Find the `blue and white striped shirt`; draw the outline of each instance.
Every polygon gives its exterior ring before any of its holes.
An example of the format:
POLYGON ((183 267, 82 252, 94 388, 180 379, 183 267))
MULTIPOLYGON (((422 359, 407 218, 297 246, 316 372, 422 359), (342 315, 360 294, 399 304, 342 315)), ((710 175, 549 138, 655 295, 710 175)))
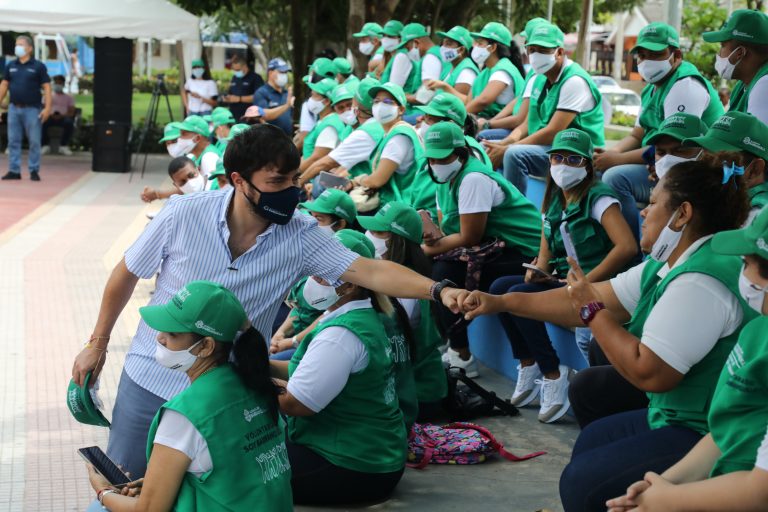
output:
MULTIPOLYGON (((194 280, 208 280, 222 284, 236 295, 244 307, 254 327, 269 341, 271 334, 271 327, 281 303, 286 297, 291 286, 303 276, 319 276, 329 282, 337 282, 340 277, 359 256, 346 248, 333 237, 319 229, 313 217, 296 212, 288 225, 270 225, 249 250, 233 261, 228 246, 230 233, 225 217, 234 193, 232 188, 224 191, 214 191, 172 197, 125 254, 125 261, 129 271, 140 278, 149 279, 160 269, 157 288, 149 304, 165 304, 187 283, 194 280)), ((143 388, 160 397, 170 399, 189 385, 189 380, 185 373, 164 368, 155 361, 156 332, 141 321, 125 361, 125 369, 129 377, 143 388)))

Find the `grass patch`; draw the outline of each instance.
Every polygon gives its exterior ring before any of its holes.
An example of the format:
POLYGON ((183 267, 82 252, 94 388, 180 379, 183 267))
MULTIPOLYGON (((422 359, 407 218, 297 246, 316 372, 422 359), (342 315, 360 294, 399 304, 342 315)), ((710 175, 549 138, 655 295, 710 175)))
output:
MULTIPOLYGON (((132 123, 135 124, 141 122, 147 114, 151 98, 151 93, 134 93, 132 96, 132 123)), ((93 121, 93 95, 75 95, 75 101, 76 107, 81 108, 83 120, 93 121)), ((170 121, 169 115, 164 96, 160 97, 160 102, 157 119, 158 125, 163 126, 170 121)), ((177 122, 181 120, 180 115, 181 100, 179 95, 168 95, 174 118, 177 122)))
POLYGON ((615 140, 617 141, 622 139, 628 135, 626 131, 621 131, 609 128, 605 128, 605 140, 615 140))

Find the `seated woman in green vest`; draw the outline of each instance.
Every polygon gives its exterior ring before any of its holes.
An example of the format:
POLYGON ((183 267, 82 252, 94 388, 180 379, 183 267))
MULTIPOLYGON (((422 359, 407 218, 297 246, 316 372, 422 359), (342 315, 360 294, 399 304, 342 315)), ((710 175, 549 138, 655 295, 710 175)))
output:
POLYGON ((373 162, 371 175, 359 175, 353 179, 353 183, 379 193, 381 207, 393 200, 408 202, 411 200, 412 184, 423 161, 423 147, 418 134, 412 126, 402 120, 407 104, 404 91, 401 87, 392 83, 384 83, 370 88, 368 92, 373 101, 372 106, 373 117, 381 124, 385 134, 377 149, 373 162))
MULTIPOLYGON (((442 412, 442 400, 447 396, 447 383, 439 349, 444 343, 441 335, 437 328, 430 301, 413 299, 396 299, 405 311, 409 320, 413 342, 408 344, 411 348, 413 371, 418 399, 418 422, 426 422, 442 412)), ((431 261, 424 253, 421 247, 423 228, 422 220, 414 208, 403 203, 393 201, 383 208, 373 217, 360 217, 360 224, 367 230, 366 235, 373 243, 376 256, 405 266, 427 277, 432 275, 431 261)))
POLYGON ((468 101, 474 82, 480 71, 470 56, 473 46, 473 40, 469 31, 461 26, 456 26, 445 32, 437 32, 437 35, 443 38, 442 45, 439 50, 443 61, 451 66, 447 76, 440 80, 429 80, 426 85, 431 90, 446 92, 455 96, 464 104, 468 101))
POLYGON ((716 234, 711 245, 715 253, 742 256, 743 266, 739 280, 740 293, 745 300, 760 316, 749 323, 741 332, 738 341, 721 372, 708 418, 710 432, 681 460, 660 474, 650 473, 629 488, 627 495, 609 502, 609 506, 618 511, 642 505, 643 509, 672 511, 681 510, 713 511, 724 510, 764 510, 768 501, 768 436, 765 431, 768 423, 768 352, 765 347, 768 336, 768 247, 768 211, 764 211, 748 228, 716 234))
POLYGON ((291 472, 283 430, 279 421, 277 389, 271 380, 266 348, 263 338, 248 322, 244 309, 234 294, 221 285, 207 281, 193 281, 184 286, 167 304, 142 307, 139 311, 144 321, 158 333, 155 358, 160 365, 189 375, 191 385, 164 405, 158 412, 150 428, 147 446, 148 467, 138 496, 122 495, 90 466, 89 471, 92 485, 102 506, 113 512, 140 510, 172 510, 195 511, 260 509, 286 511, 292 510, 290 479, 291 472))
MULTIPOLYGON (((529 269, 524 276, 508 276, 496 280, 489 289, 492 294, 539 292, 564 286, 564 279, 568 272, 566 235, 578 257, 579 263, 591 282, 603 281, 626 269, 636 254, 637 250, 634 236, 622 216, 617 197, 612 190, 597 179, 592 163, 593 146, 589 136, 583 131, 572 128, 557 134, 549 152, 551 167, 542 208, 543 228, 538 256, 530 263, 544 272, 539 272, 529 269)), ((565 415, 570 405, 568 398, 568 385, 572 370, 561 364, 548 336, 544 323, 508 314, 502 313, 499 318, 509 339, 514 357, 520 361, 516 386, 510 401, 517 406, 526 406, 541 394, 539 420, 550 424, 565 415)))
MULTIPOLYGON (((592 284, 573 260, 567 287, 536 293, 495 296, 473 292, 469 298, 459 298, 469 318, 488 313, 508 312, 519 316, 571 326, 588 326, 612 367, 614 379, 602 378, 590 388, 586 378, 602 375, 598 366, 578 373, 582 380, 582 392, 592 394, 581 399, 595 410, 602 408, 604 415, 585 426, 576 442, 571 460, 561 476, 560 493, 565 511, 605 510, 605 500, 621 494, 647 471, 663 471, 690 450, 708 430, 707 416, 720 372, 744 325, 756 315, 740 295, 738 283, 741 263, 738 257, 718 255, 712 249, 712 235, 741 226, 749 210, 742 176, 734 175, 732 166, 710 159, 674 165, 654 189, 649 206, 644 211, 642 249, 652 257, 610 280, 592 284), (646 393, 646 407, 629 410, 646 393)), ((570 393, 574 403, 574 381, 570 393)))
POLYGON ((522 73, 524 73, 520 53, 517 45, 513 42, 511 33, 505 26, 497 22, 490 22, 484 26, 480 33, 470 33, 474 40, 474 45, 471 52, 472 59, 482 70, 473 82, 470 96, 467 101, 467 112, 482 118, 491 118, 501 111, 504 106, 515 99, 517 94, 523 87, 522 73))
MULTIPOLYGON (((351 127, 334 111, 333 92, 337 85, 334 79, 325 78, 316 83, 308 82, 308 87, 313 91, 307 102, 309 111, 318 116, 318 121, 304 139, 302 150, 302 159, 299 167, 302 172, 309 168, 314 162, 325 156, 341 142, 351 131, 351 127)), ((346 98, 338 101, 348 101, 352 98, 346 98)), ((351 103, 344 106, 351 108, 351 103)))
MULTIPOLYGON (((525 274, 523 263, 527 263, 537 254, 541 229, 541 220, 535 206, 499 174, 481 161, 467 144, 462 130, 454 122, 441 122, 431 126, 426 133, 426 153, 432 178, 437 184, 437 206, 441 235, 425 236, 423 248, 425 254, 435 259, 432 278, 438 280, 448 279, 456 283, 465 283, 467 279, 468 263, 453 256, 457 249, 469 249, 496 241, 492 254, 476 256, 483 267, 477 286, 482 290, 488 290, 492 282, 503 276, 525 274)), ((461 321, 461 316, 441 307, 440 314, 443 327, 448 333, 450 345, 445 359, 450 365, 465 368, 469 376, 477 376, 477 364, 469 349, 466 323, 461 321)))
MULTIPOLYGON (((305 291, 320 309, 329 310, 321 319, 317 327, 302 342, 290 362, 271 361, 273 377, 289 380, 279 398, 281 411, 288 416, 288 455, 291 462, 294 504, 332 505, 382 500, 389 496, 403 475, 406 457, 406 429, 398 398, 390 339, 379 314, 392 312, 388 298, 347 282, 335 286, 317 278, 309 278, 305 291)), ((361 234, 346 230, 336 236, 345 246, 364 257, 373 257, 372 244, 361 234)))

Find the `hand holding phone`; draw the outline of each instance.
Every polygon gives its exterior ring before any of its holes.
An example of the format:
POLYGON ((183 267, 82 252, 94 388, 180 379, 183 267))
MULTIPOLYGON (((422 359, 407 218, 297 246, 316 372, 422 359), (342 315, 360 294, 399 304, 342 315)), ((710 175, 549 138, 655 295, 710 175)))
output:
POLYGON ((534 263, 523 263, 522 266, 528 270, 526 273, 526 282, 532 282, 551 281, 555 282, 558 281, 557 277, 546 271, 540 268, 535 265, 536 259, 534 259, 534 263))
POLYGON ((346 188, 350 182, 350 180, 325 171, 321 171, 318 178, 318 183, 327 189, 331 189, 338 188, 342 190, 346 190, 346 188))
POLYGON ((98 473, 102 475, 112 486, 120 488, 131 482, 131 478, 121 469, 97 446, 92 446, 78 449, 78 453, 84 460, 92 465, 98 473))

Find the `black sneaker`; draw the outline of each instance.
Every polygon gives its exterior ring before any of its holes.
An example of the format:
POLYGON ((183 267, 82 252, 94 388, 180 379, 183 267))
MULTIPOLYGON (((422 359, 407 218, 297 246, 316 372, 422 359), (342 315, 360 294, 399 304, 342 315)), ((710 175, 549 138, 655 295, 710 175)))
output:
POLYGON ((7 172, 2 178, 0 178, 2 180, 19 180, 22 178, 21 177, 20 173, 7 172))
POLYGON ((38 172, 32 172, 31 171, 30 176, 31 181, 41 181, 41 179, 38 172))

